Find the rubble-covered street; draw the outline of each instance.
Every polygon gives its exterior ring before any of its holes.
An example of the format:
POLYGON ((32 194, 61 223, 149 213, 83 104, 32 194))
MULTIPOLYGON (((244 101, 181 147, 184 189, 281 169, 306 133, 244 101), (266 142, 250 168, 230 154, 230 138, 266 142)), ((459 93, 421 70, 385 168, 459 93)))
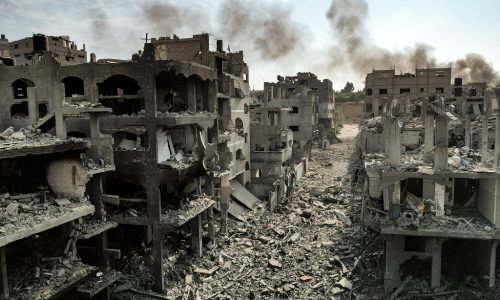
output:
MULTIPOLYGON (((314 149, 308 172, 300 181, 289 204, 278 207, 273 213, 261 206, 246 216, 246 223, 230 220, 228 233, 217 237, 214 243, 210 243, 204 258, 179 262, 177 256, 165 257, 167 274, 167 299, 370 299, 377 294, 382 281, 376 271, 382 263, 381 241, 376 234, 362 231, 359 219, 362 193, 352 193, 348 163, 354 150, 353 142, 334 144, 329 150, 314 149)), ((127 297, 142 297, 138 294, 128 293, 127 297)))

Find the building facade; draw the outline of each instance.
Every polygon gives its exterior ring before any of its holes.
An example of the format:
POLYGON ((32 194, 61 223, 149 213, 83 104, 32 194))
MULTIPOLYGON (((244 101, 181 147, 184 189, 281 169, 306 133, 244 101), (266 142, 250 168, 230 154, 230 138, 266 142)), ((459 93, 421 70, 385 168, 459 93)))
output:
POLYGON ((50 51, 53 57, 62 65, 73 65, 87 62, 87 54, 84 44, 82 49, 78 49, 74 41, 71 41, 69 36, 48 36, 41 34, 34 34, 33 36, 10 42, 2 34, 0 41, 0 56, 9 57, 14 58, 17 65, 29 65, 38 63, 43 55, 43 52, 50 51))
POLYGON ((373 70, 372 73, 368 73, 365 80, 365 91, 366 95, 364 112, 366 117, 379 116, 385 104, 391 101, 395 98, 399 98, 403 97, 411 99, 419 98, 422 99, 437 94, 446 98, 451 96, 451 68, 430 68, 426 69, 416 69, 414 73, 406 73, 397 75, 394 69, 390 70, 373 70))

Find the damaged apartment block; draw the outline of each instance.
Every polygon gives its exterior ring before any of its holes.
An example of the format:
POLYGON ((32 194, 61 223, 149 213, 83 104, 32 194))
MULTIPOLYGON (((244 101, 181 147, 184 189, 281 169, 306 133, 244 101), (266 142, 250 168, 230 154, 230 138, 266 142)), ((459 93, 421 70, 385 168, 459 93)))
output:
POLYGON ((16 271, 29 272, 10 265, 10 257, 37 278, 58 281, 53 284, 45 284, 40 299, 48 299, 68 291, 72 295, 93 297, 97 294, 109 297, 108 286, 119 278, 120 274, 109 269, 111 258, 120 258, 122 252, 143 248, 150 252, 152 263, 148 266, 157 290, 165 290, 164 256, 182 248, 187 236, 193 254, 202 256, 203 242, 214 238, 217 230, 226 232, 228 214, 240 219, 243 213, 262 205, 261 201, 247 190, 251 182, 248 68, 244 61, 243 52, 231 53, 223 51, 222 40, 212 41, 212 36, 203 34, 184 39, 164 38, 146 40, 142 54, 136 61, 122 62, 111 60, 98 61, 92 53, 90 63, 60 65, 54 53, 44 49, 36 52, 40 59, 27 66, 0 65, 1 93, 11 96, 2 98, 2 127, 7 128, 2 134, 3 184, 3 237, 2 260, 9 258, 2 271, 3 295, 34 291, 36 287, 22 284, 16 279, 16 271), (17 240, 28 245, 37 255, 30 264, 21 264, 21 252, 15 250, 17 240), (53 247, 62 242, 61 252, 44 247, 47 242, 53 247), (216 224, 213 209, 220 213, 220 225, 216 224), (50 229, 50 242, 41 233, 50 229), (113 235, 106 236, 107 229, 113 229, 113 235))
MULTIPOLYGON (((333 127, 333 93, 331 80, 319 81, 313 73, 302 73, 266 86, 263 102, 254 100, 249 91, 249 70, 242 52, 224 51, 223 41, 208 34, 199 34, 190 38, 166 37, 146 39, 143 50, 130 61, 107 59, 99 60, 91 53, 89 63, 62 60, 60 51, 83 54, 67 37, 54 38, 38 35, 24 40, 22 65, 6 60, 0 65, 0 93, 7 96, 0 99, 1 112, 0 157, 2 183, 0 194, 0 264, 1 292, 4 297, 31 299, 74 298, 110 299, 110 285, 121 286, 120 298, 142 293, 131 286, 138 286, 163 291, 171 276, 178 275, 172 265, 183 260, 188 252, 195 257, 201 257, 205 246, 213 241, 218 233, 227 234, 229 215, 244 222, 248 213, 267 206, 272 210, 292 197, 295 183, 305 174, 314 138, 320 133, 323 146, 328 146, 327 135, 333 127)), ((2 37, 1 55, 9 56, 16 42, 10 43, 2 37)))
MULTIPOLYGON (((474 277, 483 286, 491 287, 495 285, 497 266, 497 249, 500 238, 497 227, 500 223, 498 215, 500 178, 499 165, 500 149, 497 145, 490 147, 488 114, 498 105, 494 99, 492 90, 485 90, 486 97, 480 99, 463 97, 457 88, 451 96, 451 84, 443 85, 444 93, 437 87, 431 87, 436 90, 426 93, 430 86, 441 84, 440 79, 450 75, 450 69, 417 69, 417 75, 406 74, 393 80, 384 74, 393 74, 393 70, 387 71, 375 71, 367 76, 367 95, 372 97, 368 112, 376 117, 365 120, 358 143, 363 152, 366 176, 366 195, 363 205, 363 223, 380 232, 385 241, 385 268, 384 279, 386 292, 391 293, 401 285, 407 284, 412 277, 426 282, 435 292, 447 284, 474 277), (472 139, 474 131, 480 132, 478 142, 473 144, 472 139), (425 80, 420 81, 419 76, 429 79, 435 78, 436 82, 425 80), (385 96, 377 97, 372 95, 386 95, 385 88, 392 101, 385 96)), ((497 111, 493 141, 500 138, 500 116, 497 111)), ((461 79, 456 79, 454 87, 461 87, 461 79)))
POLYGON ((110 109, 90 105, 78 106, 65 102, 61 83, 55 71, 60 65, 48 55, 38 65, 23 67, 0 66, 0 87, 3 107, 2 126, 6 129, 0 134, 1 192, 1 225, 0 229, 1 293, 4 298, 25 299, 52 299, 68 293, 83 299, 95 296, 109 297, 109 286, 119 277, 119 273, 110 269, 110 259, 120 257, 120 250, 108 248, 107 231, 117 226, 116 222, 108 221, 103 200, 102 179, 105 174, 115 169, 110 136, 100 133, 99 128, 102 117, 110 113, 110 109), (85 120, 83 126, 88 134, 85 138, 69 138, 66 125, 72 120, 85 120), (12 113, 13 108, 19 100, 27 104, 28 109, 23 112, 23 119, 12 113), (43 103, 45 118, 38 119, 42 114, 40 108, 43 103))

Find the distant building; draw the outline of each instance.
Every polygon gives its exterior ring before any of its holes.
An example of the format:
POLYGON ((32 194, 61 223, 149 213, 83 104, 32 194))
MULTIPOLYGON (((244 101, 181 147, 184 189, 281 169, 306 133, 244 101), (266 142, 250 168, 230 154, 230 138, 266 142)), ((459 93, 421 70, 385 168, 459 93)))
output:
POLYGON ((308 155, 312 148, 312 142, 318 133, 318 115, 319 97, 312 91, 305 86, 289 87, 289 88, 277 86, 276 84, 266 82, 264 85, 264 102, 270 107, 282 107, 291 108, 290 112, 283 115, 283 125, 293 131, 294 148, 295 152, 294 156, 299 160, 303 157, 308 155))
POLYGON ((0 40, 0 56, 15 58, 16 65, 29 65, 36 64, 41 58, 44 52, 50 51, 55 59, 62 65, 71 65, 85 63, 87 62, 87 53, 85 49, 85 45, 79 50, 74 42, 70 40, 69 36, 46 36, 42 34, 34 34, 33 36, 10 42, 5 37, 2 33, 0 40))
POLYGON ((0 37, 0 57, 8 57, 10 56, 9 51, 9 43, 4 34, 1 34, 0 37))
POLYGON ((289 108, 273 107, 254 106, 250 108, 251 156, 251 170, 252 178, 250 186, 251 192, 258 197, 268 201, 272 210, 290 193, 294 183, 292 174, 293 166, 290 162, 292 156, 293 136, 293 132, 285 126, 283 122, 284 116, 288 114, 290 110, 289 108))
MULTIPOLYGON (((319 80, 315 74, 308 72, 300 72, 295 76, 285 76, 287 77, 278 76, 278 81, 275 83, 265 83, 266 86, 273 87, 273 97, 278 98, 285 98, 288 93, 292 94, 300 89, 303 90, 303 88, 314 95, 318 96, 318 122, 326 128, 330 128, 334 127, 334 119, 335 99, 332 82, 328 79, 319 80)), ((267 89, 269 94, 270 88, 267 89)))
POLYGON ((429 68, 427 69, 416 69, 415 73, 407 73, 396 75, 395 70, 374 70, 366 75, 365 86, 365 91, 366 95, 364 112, 366 117, 379 116, 383 108, 384 104, 391 101, 395 98, 407 97, 411 98, 426 97, 437 94, 446 98, 451 95, 451 68, 429 68))

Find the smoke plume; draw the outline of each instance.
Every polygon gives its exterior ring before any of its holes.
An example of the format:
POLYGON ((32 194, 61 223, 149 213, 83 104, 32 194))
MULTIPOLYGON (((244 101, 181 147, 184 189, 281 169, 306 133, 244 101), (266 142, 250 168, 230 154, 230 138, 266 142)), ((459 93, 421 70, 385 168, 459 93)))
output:
POLYGON ((482 55, 475 53, 469 53, 462 59, 458 59, 453 65, 453 70, 457 77, 458 76, 463 77, 466 82, 480 82, 484 81, 487 82, 498 81, 499 79, 498 74, 489 63, 487 63, 482 55))
MULTIPOLYGON (((365 24, 368 14, 368 3, 364 0, 332 0, 330 7, 326 15, 339 42, 336 49, 341 51, 330 58, 329 65, 334 68, 341 60, 362 77, 374 68, 384 69, 396 67, 410 71, 416 67, 434 67, 438 65, 432 54, 433 47, 423 43, 417 44, 402 51, 393 52, 375 45, 372 40, 365 24)), ((460 59, 452 63, 454 76, 463 76, 466 82, 475 81, 487 81, 498 80, 498 76, 491 65, 487 63, 480 54, 471 53, 466 55, 464 59, 460 59)), ((450 65, 445 63, 439 65, 450 65)))
POLYGON ((220 22, 217 27, 221 33, 230 41, 237 43, 240 48, 257 51, 262 59, 267 60, 274 60, 286 56, 295 51, 300 49, 303 45, 301 38, 302 31, 300 25, 292 21, 290 14, 290 10, 281 4, 272 4, 263 1, 225 0, 219 8, 218 19, 220 22))
POLYGON ((211 29, 209 19, 207 15, 190 7, 185 7, 169 2, 154 2, 145 4, 142 8, 146 23, 151 26, 155 33, 161 35, 178 33, 179 30, 186 28, 194 32, 199 31, 194 28, 198 25, 203 26, 203 30, 207 31, 211 29))

